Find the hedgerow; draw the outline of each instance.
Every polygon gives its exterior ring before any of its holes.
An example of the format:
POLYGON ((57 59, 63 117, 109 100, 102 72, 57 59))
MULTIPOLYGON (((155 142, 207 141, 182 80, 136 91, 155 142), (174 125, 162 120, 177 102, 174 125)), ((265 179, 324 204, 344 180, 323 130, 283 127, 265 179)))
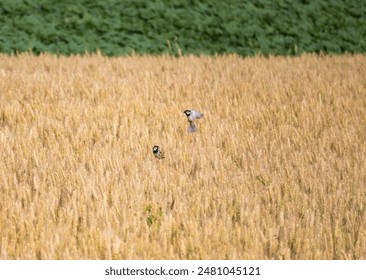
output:
POLYGON ((35 53, 48 52, 60 54, 89 53, 99 50, 106 55, 120 55, 134 53, 165 54, 212 54, 237 53, 244 56, 257 54, 296 55, 306 52, 341 54, 346 52, 351 53, 366 53, 366 2, 341 0, 325 1, 260 0, 252 1, 231 0, 227 1, 145 0, 77 0, 69 1, 47 0, 1 0, 0 5, 0 52, 13 53, 31 51, 35 53))

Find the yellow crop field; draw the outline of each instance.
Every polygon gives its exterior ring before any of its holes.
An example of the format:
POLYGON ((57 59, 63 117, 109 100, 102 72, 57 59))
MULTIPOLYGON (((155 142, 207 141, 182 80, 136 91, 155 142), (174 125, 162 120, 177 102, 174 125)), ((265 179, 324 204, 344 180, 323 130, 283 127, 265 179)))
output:
POLYGON ((23 54, 15 56, 0 55, 0 259, 366 259, 366 55, 329 56, 319 55, 304 55, 300 57, 264 57, 242 58, 238 56, 197 57, 141 56, 110 58, 99 55, 60 57, 45 54, 38 56, 23 54), (183 112, 187 109, 198 109, 205 116, 196 122, 198 132, 188 133, 188 120, 183 112), (155 144, 165 151, 165 159, 156 159, 151 151, 155 144))

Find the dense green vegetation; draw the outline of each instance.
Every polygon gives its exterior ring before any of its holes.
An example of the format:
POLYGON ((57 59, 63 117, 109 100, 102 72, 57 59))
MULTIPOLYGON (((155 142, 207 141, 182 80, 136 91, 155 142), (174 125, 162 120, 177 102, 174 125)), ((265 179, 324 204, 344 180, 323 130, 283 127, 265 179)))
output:
POLYGON ((173 54, 184 53, 204 54, 225 53, 238 53, 242 55, 265 54, 299 54, 306 52, 345 53, 366 52, 366 1, 333 0, 329 1, 257 0, 250 1, 238 0, 221 1, 165 0, 43 0, 0 0, 0 52, 11 53, 29 51, 37 52, 50 52, 63 54, 93 52, 99 49, 103 53, 109 55, 128 54, 132 52, 157 54, 165 52, 173 54))

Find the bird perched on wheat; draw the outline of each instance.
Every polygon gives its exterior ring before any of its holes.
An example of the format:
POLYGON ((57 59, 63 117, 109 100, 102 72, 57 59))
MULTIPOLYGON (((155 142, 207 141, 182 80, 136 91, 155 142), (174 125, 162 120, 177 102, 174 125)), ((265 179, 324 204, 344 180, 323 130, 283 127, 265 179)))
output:
POLYGON ((164 153, 160 148, 159 146, 155 145, 152 150, 153 150, 153 152, 154 156, 158 159, 163 159, 165 157, 164 153))

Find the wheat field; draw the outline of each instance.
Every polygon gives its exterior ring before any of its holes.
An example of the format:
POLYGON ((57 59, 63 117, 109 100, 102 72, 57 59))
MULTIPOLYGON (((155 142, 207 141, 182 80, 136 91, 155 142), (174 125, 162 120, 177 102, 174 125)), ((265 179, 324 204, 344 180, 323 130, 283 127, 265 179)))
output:
POLYGON ((67 57, 48 55, 21 54, 16 56, 0 55, 0 259, 366 259, 366 55, 327 56, 323 55, 304 55, 300 57, 264 57, 242 58, 234 55, 210 57, 137 56, 109 58, 99 54, 67 57), (197 122, 198 132, 188 134, 188 123, 183 111, 191 108, 200 110, 206 116, 197 122), (165 152, 165 159, 159 160, 153 156, 152 148, 158 144, 165 152))

